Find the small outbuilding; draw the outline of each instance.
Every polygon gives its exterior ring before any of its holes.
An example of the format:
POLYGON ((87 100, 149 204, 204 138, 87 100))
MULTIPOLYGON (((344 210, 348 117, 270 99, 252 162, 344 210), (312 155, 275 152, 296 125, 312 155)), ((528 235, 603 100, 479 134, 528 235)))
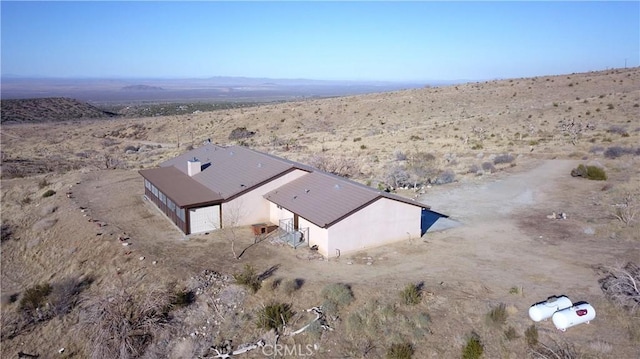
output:
POLYGON ((329 257, 412 238, 418 238, 425 234, 438 219, 447 216, 433 211, 422 203, 393 194, 371 188, 341 177, 326 173, 305 165, 239 146, 222 147, 214 144, 207 144, 160 164, 159 168, 138 171, 144 179, 145 194, 172 222, 186 234, 206 232, 229 226, 242 226, 272 223, 279 226, 283 236, 288 238, 295 245, 302 243, 318 249, 319 253, 329 257))

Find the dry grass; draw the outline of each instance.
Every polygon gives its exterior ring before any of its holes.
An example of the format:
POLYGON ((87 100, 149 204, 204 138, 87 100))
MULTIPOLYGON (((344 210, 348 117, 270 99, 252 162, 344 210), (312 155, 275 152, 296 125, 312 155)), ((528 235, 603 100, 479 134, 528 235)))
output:
MULTIPOLYGON (((56 284, 76 273, 92 274, 96 281, 83 293, 84 306, 72 301, 60 307, 62 318, 21 326, 25 322, 11 301, 2 302, 2 357, 14 357, 19 350, 42 353, 42 358, 57 355, 58 343, 78 347, 77 357, 105 354, 112 357, 141 354, 179 357, 181 346, 193 358, 223 336, 237 343, 252 342, 266 333, 256 327, 255 309, 270 301, 292 303, 292 311, 303 313, 307 305, 327 304, 327 317, 334 330, 294 337, 320 346, 317 356, 382 357, 393 343, 414 342, 415 357, 458 357, 472 327, 482 336, 484 357, 524 357, 533 334, 528 330, 522 339, 505 340, 531 324, 522 313, 533 302, 566 283, 576 296, 593 296, 599 312, 598 325, 586 328, 601 340, 579 348, 592 356, 637 357, 638 325, 615 312, 613 306, 587 289, 599 279, 588 269, 591 264, 611 265, 611 258, 631 259, 636 255, 639 224, 633 213, 617 213, 615 204, 625 205, 625 193, 634 195, 640 187, 639 156, 629 151, 640 143, 640 134, 635 123, 640 95, 640 68, 580 74, 495 81, 368 95, 273 104, 184 115, 12 125, 2 125, 2 211, 3 217, 2 256, 2 296, 23 292, 30 284, 50 282, 55 294, 56 284), (315 155, 323 162, 337 161, 328 169, 381 189, 406 186, 405 195, 431 194, 477 184, 477 189, 531 168, 540 159, 569 159, 606 168, 607 184, 573 179, 558 182, 558 188, 541 193, 541 206, 528 207, 525 222, 516 213, 493 219, 452 232, 428 235, 428 243, 405 243, 374 250, 347 265, 343 259, 325 262, 295 259, 300 251, 260 244, 247 251, 239 261, 229 256, 229 243, 216 233, 187 240, 139 196, 141 187, 136 169, 151 167, 209 139, 222 145, 243 143, 255 149, 306 163, 315 155), (235 297, 213 284, 199 291, 191 305, 181 307, 168 295, 146 296, 169 282, 182 283, 208 268, 229 276, 241 272, 246 263, 262 269, 281 264, 287 278, 305 278, 304 286, 296 288, 291 280, 283 280, 277 288, 235 297), (398 295, 404 283, 426 281, 429 289, 415 306, 398 306, 398 295), (501 330, 486 324, 487 303, 504 303, 515 310, 501 330), (92 341, 85 347, 70 333, 74 323, 94 317, 92 341), (557 279, 548 276, 545 268, 532 268, 533 264, 514 265, 513 258, 558 266, 557 279), (113 281, 140 278, 136 291, 112 291, 113 281), (569 214, 567 221, 545 221, 545 216, 559 209, 569 214), (229 140, 229 135, 238 127, 254 133, 251 137, 229 140), (515 283, 527 287, 526 295, 509 295, 509 285, 515 283), (441 173, 455 184, 429 188, 441 173), (125 231, 133 245, 123 248, 117 239, 125 231), (113 312, 110 321, 98 318, 100 309, 113 312), (561 263, 554 258, 568 252, 576 257, 561 263), (97 228, 88 218, 109 222, 107 227, 97 228), (132 318, 128 324, 114 325, 116 318, 132 318), (49 188, 57 194, 44 199, 41 194, 49 188), (480 285, 475 276, 486 276, 480 285), (331 283, 350 283, 338 288, 331 283), (72 190, 74 199, 63 195, 72 190), (169 323, 181 329, 178 335, 169 323)), ((238 247, 254 243, 249 229, 238 232, 238 247)), ((290 322, 292 329, 309 319, 297 314, 290 322)), ((569 334, 588 344, 587 334, 577 330, 569 334)), ((619 209, 636 209, 636 203, 619 209)))

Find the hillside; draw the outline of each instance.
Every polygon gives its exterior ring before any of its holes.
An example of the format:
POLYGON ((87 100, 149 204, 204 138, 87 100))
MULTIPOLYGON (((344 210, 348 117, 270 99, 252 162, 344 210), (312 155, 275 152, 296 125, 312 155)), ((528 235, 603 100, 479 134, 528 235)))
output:
MULTIPOLYGON (((640 67, 585 73, 501 80, 318 100, 309 100, 161 116, 15 124, 2 127, 2 262, 2 357, 15 357, 18 352, 45 357, 116 357, 117 344, 127 344, 127 333, 141 333, 145 339, 120 347, 132 357, 209 358, 227 340, 239 343, 274 342, 275 333, 259 325, 266 306, 280 303, 294 311, 286 328, 278 328, 279 342, 319 358, 384 358, 395 345, 410 344, 416 358, 457 358, 471 338, 479 338, 485 358, 552 357, 563 350, 565 357, 622 358, 640 357, 640 323, 633 299, 627 302, 605 291, 610 280, 636 275, 640 252, 640 67), (222 145, 238 144, 322 168, 376 188, 391 190, 426 204, 457 222, 458 227, 326 260, 307 248, 293 249, 268 240, 256 241, 250 227, 186 237, 143 196, 145 186, 138 172, 200 145, 207 139, 222 145), (590 325, 579 325, 559 333, 550 321, 535 323, 527 315, 530 305, 560 294, 594 305, 598 314, 590 325), (295 337, 287 335, 314 319, 309 307, 322 305, 326 310, 325 322, 332 331, 316 324, 295 337), (608 178, 594 181, 570 175, 581 164, 598 167, 608 178), (247 278, 259 287, 256 291, 238 284, 247 278), (239 260, 232 257, 231 245, 245 254, 239 260), (234 276, 252 270, 256 276, 234 276)), ((274 356, 258 349, 238 358, 274 356)))
POLYGON ((1 101, 1 123, 29 123, 48 122, 65 121, 78 119, 97 118, 107 118, 117 116, 116 114, 101 110, 89 104, 68 98, 39 98, 35 99, 10 99, 1 101))

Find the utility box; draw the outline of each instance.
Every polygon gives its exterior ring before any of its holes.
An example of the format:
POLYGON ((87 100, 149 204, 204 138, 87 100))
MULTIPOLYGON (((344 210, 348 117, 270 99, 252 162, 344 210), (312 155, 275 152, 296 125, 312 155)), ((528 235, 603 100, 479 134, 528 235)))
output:
POLYGON ((268 232, 268 225, 265 223, 260 223, 256 224, 253 224, 252 226, 254 235, 256 236, 269 233, 268 232))

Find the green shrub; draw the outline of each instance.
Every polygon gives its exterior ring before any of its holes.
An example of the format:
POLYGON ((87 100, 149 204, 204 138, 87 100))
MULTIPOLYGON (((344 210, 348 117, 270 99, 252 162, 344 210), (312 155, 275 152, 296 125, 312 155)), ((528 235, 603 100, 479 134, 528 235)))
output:
POLYGON ((484 351, 483 343, 482 345, 479 335, 475 333, 472 333, 463 349, 462 354, 462 359, 479 359, 482 355, 484 351))
POLYGON ((414 353, 414 349, 412 344, 408 342, 404 342, 402 343, 393 343, 388 349, 386 355, 386 359, 411 359, 414 353))
POLYGON ((291 309, 291 304, 281 303, 274 303, 267 304, 258 314, 257 323, 257 327, 261 329, 268 329, 266 330, 274 329, 279 330, 293 317, 294 313, 291 309))
POLYGON ((238 284, 244 285, 250 289, 255 293, 259 290, 261 286, 261 282, 258 275, 253 267, 247 264, 241 273, 234 274, 234 278, 238 284))
POLYGON ((414 284, 409 284, 401 291, 400 295, 402 299, 402 302, 407 305, 414 305, 420 303, 421 297, 419 287, 414 284))
POLYGON ((508 315, 506 311, 506 306, 504 303, 500 303, 500 304, 490 310, 488 314, 488 317, 492 323, 500 325, 502 325, 507 322, 506 321, 508 315))
POLYGON ((602 168, 595 166, 590 166, 592 165, 586 166, 581 164, 570 172, 573 177, 581 177, 586 178, 590 180, 606 180, 607 178, 606 172, 602 168))
POLYGON ((525 335, 526 342, 529 347, 535 347, 538 343, 538 332, 536 327, 533 324, 527 328, 524 333, 525 335))
POLYGON ((43 198, 50 197, 56 194, 56 191, 50 189, 46 191, 42 194, 42 196, 43 198))
POLYGON ((21 310, 26 311, 34 310, 42 306, 46 303, 47 296, 51 293, 52 289, 51 285, 48 282, 43 284, 39 284, 29 288, 25 291, 20 301, 19 306, 21 310))

